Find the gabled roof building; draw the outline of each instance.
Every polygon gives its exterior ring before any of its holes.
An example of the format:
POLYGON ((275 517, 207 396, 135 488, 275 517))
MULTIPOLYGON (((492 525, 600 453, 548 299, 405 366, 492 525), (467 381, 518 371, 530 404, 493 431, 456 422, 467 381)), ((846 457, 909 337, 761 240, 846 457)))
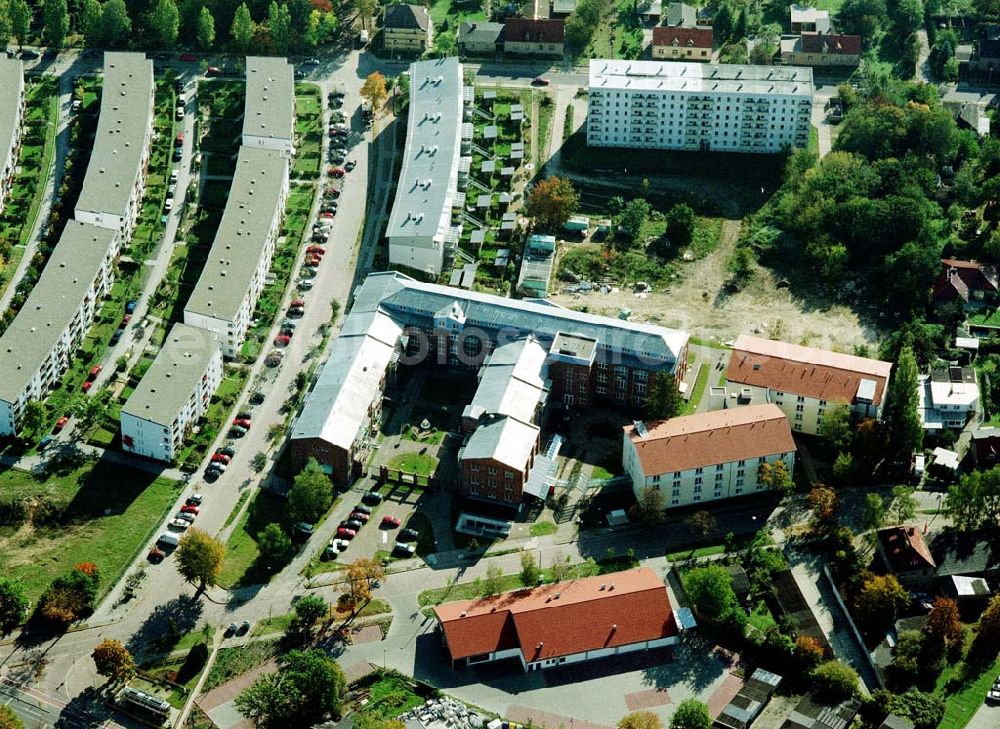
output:
POLYGON ((960 302, 967 310, 978 310, 995 301, 998 290, 998 277, 996 267, 976 261, 970 261, 955 259, 941 259, 941 271, 932 286, 932 296, 934 303, 941 304, 956 301, 960 302))
POLYGON ((652 41, 652 58, 660 60, 710 62, 712 58, 713 46, 713 31, 711 27, 670 27, 658 26, 653 28, 652 41))
POLYGON ((383 45, 386 50, 414 53, 422 53, 431 47, 433 36, 433 23, 428 9, 420 5, 402 4, 393 4, 386 6, 383 15, 383 45))
POLYGON ((878 551, 890 572, 905 584, 921 584, 933 579, 937 565, 921 531, 914 526, 895 526, 879 530, 876 535, 878 551))

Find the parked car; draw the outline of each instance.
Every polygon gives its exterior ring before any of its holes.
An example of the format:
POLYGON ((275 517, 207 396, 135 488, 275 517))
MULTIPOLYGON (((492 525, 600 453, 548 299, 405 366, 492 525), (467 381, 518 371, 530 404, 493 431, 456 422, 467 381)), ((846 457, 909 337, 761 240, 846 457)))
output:
POLYGON ((341 155, 331 155, 330 162, 337 165, 341 165, 345 162, 345 158, 341 155))
POLYGON ((334 167, 330 172, 330 174, 337 178, 343 177, 346 173, 345 169, 341 167, 334 167))
POLYGON ((282 323, 282 328, 285 329, 285 328, 295 330, 297 327, 297 322, 289 319, 285 319, 282 323))
POLYGON ((122 319, 120 327, 123 327, 130 323, 133 315, 130 313, 125 313, 122 319))
POLYGON ((166 554, 163 550, 158 547, 153 546, 147 555, 147 559, 150 563, 155 564, 159 564, 165 558, 166 554))
POLYGON ((206 70, 206 76, 211 77, 215 77, 222 76, 224 72, 220 68, 213 66, 209 66, 206 70))
POLYGON ((362 524, 366 524, 370 519, 370 515, 363 512, 352 512, 349 517, 349 519, 361 522, 362 524))
POLYGON ((241 438, 247 434, 248 430, 239 426, 234 426, 229 430, 230 437, 237 438, 241 438))
POLYGON ((186 504, 180 508, 182 512, 192 514, 196 516, 200 513, 200 506, 186 504))
POLYGON ((532 85, 537 86, 546 86, 550 85, 550 80, 545 77, 536 77, 531 81, 532 85))
POLYGON ((69 416, 65 415, 60 417, 57 421, 53 430, 54 433, 59 433, 65 426, 69 420, 69 416))
POLYGON ((224 446, 217 449, 215 453, 227 456, 231 458, 235 455, 235 451, 232 447, 224 446))
POLYGON ((401 522, 399 518, 392 516, 387 515, 383 517, 381 523, 381 527, 386 528, 395 528, 400 526, 401 522))
POLYGON ((263 403, 265 399, 265 396, 263 392, 259 390, 256 390, 251 393, 249 398, 249 402, 254 405, 258 405, 263 403))
POLYGON ((323 247, 318 245, 311 245, 306 248, 306 252, 312 254, 316 254, 321 256, 325 254, 327 250, 323 247))
POLYGON ((134 313, 138 303, 138 301, 134 299, 127 301, 125 308, 126 313, 130 314, 134 313))
POLYGON ((178 170, 175 169, 171 171, 169 181, 172 185, 178 181, 178 174, 179 176, 178 170))
POLYGON ((314 266, 305 265, 300 269, 300 274, 303 278, 308 279, 313 278, 318 274, 318 269, 314 266))
POLYGON ((242 417, 238 417, 233 420, 233 425, 242 427, 248 429, 252 426, 252 421, 248 418, 242 417))
POLYGON ((414 544, 410 543, 397 541, 394 546, 393 552, 401 556, 412 556, 415 554, 416 548, 414 544))
POLYGON ((170 212, 172 210, 173 206, 173 200, 171 199, 167 199, 164 205, 164 209, 166 212, 170 212))
MULTIPOLYGON (((190 524, 194 522, 196 518, 197 514, 185 512, 183 510, 176 514, 174 518, 177 519, 181 519, 188 522, 190 524)), ((198 506, 197 504, 192 506, 198 506)))
POLYGON ((177 120, 183 120, 185 113, 184 107, 179 105, 176 109, 175 116, 177 120))
POLYGON ((221 472, 217 470, 209 468, 204 474, 203 479, 208 483, 214 483, 221 476, 221 472))
POLYGON ((52 443, 55 439, 53 435, 46 435, 41 438, 39 442, 39 450, 44 451, 48 445, 52 443))
POLYGON ((314 529, 314 525, 310 523, 306 522, 299 522, 295 524, 295 529, 299 532, 303 534, 308 536, 313 534, 314 529))
POLYGON ((366 504, 376 505, 381 503, 383 499, 382 495, 376 491, 369 490, 363 494, 362 501, 366 504))
POLYGON ((351 540, 356 536, 356 531, 352 529, 344 527, 339 527, 337 531, 337 536, 342 539, 351 540))
POLYGON ((346 171, 350 172, 351 171, 356 168, 356 161, 352 159, 346 162, 345 167, 346 171))
POLYGON ((320 213, 320 216, 322 219, 331 220, 335 217, 335 211, 325 211, 320 213))
POLYGON ((183 53, 179 55, 179 60, 185 62, 196 62, 200 59, 197 55, 189 53, 183 53))
POLYGON ((282 334, 278 334, 274 339, 274 344, 281 347, 287 346, 290 342, 291 337, 282 334))
POLYGON ((93 382, 89 381, 85 381, 87 382, 84 382, 81 388, 83 392, 87 393, 92 388, 93 384, 93 382))
POLYGON ((88 376, 88 380, 94 380, 100 373, 103 369, 103 366, 99 365, 95 365, 89 372, 88 376))
POLYGON ((235 635, 237 631, 237 626, 235 622, 231 622, 227 628, 224 634, 225 637, 231 637, 235 635))
POLYGON ((359 521, 351 519, 341 521, 340 527, 357 531, 361 529, 363 525, 363 523, 359 521))
POLYGON ((203 497, 201 493, 195 493, 187 498, 186 503, 191 505, 200 506, 203 500, 203 497))
POLYGON ((117 344, 120 341, 123 331, 122 329, 117 329, 112 335, 110 342, 112 346, 117 344))
POLYGON ((179 147, 175 147, 173 153, 172 157, 173 161, 178 162, 182 161, 183 155, 183 150, 179 147))
POLYGON ((215 453, 211 458, 211 462, 216 463, 220 463, 224 465, 228 465, 231 461, 231 457, 219 453, 215 453))
POLYGON ((301 291, 310 291, 313 287, 313 282, 305 279, 300 279, 297 283, 297 289, 301 291))
POLYGON ((400 530, 397 537, 398 541, 417 541, 419 538, 419 532, 411 528, 405 528, 400 530))
POLYGON ((242 622, 237 631, 237 635, 245 635, 250 632, 251 627, 251 623, 246 620, 242 622))
POLYGON ((357 504, 352 511, 366 514, 370 516, 372 512, 371 508, 363 504, 357 504))
POLYGON ((169 184, 167 191, 167 198, 174 198, 176 194, 176 184, 169 184))
POLYGON ((174 142, 174 147, 182 147, 184 142, 184 134, 185 133, 181 132, 176 135, 174 142))
POLYGON ((185 519, 183 519, 176 517, 169 522, 168 526, 175 528, 179 530, 185 530, 191 526, 191 523, 185 519))

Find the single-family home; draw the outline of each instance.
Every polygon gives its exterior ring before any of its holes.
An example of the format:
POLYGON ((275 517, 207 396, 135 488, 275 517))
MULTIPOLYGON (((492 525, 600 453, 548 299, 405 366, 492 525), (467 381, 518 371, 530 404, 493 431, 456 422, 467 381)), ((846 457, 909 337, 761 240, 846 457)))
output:
POLYGON ((784 65, 798 66, 827 67, 835 66, 856 67, 860 64, 862 49, 862 38, 857 35, 835 34, 803 34, 799 36, 790 36, 781 38, 781 60, 784 65))
POLYGON ((434 608, 440 634, 454 668, 508 659, 516 659, 526 672, 674 645, 678 642, 680 631, 663 581, 651 568, 640 567, 626 571, 549 584, 483 598, 446 603, 434 608))
POLYGON ((934 579, 937 565, 921 531, 917 527, 901 525, 878 530, 876 542, 879 554, 890 572, 896 576, 903 584, 915 586, 926 585, 934 579))
POLYGON ((762 464, 783 461, 790 475, 793 471, 796 448, 786 415, 775 404, 762 404, 683 416, 648 424, 640 421, 624 427, 623 452, 623 467, 632 480, 633 490, 638 499, 647 488, 661 491, 665 507, 671 508, 762 492, 765 486, 759 479, 762 464))
POLYGON ((393 4, 386 7, 383 13, 382 36, 385 50, 420 54, 430 49, 433 37, 433 24, 428 10, 421 5, 393 4))
POLYGON ((560 19, 542 19, 512 18, 506 21, 503 40, 504 52, 511 55, 530 56, 542 56, 560 58, 564 55, 565 30, 564 21, 560 19))
POLYGON ((996 301, 998 289, 998 274, 995 266, 978 262, 974 260, 942 259, 940 271, 932 286, 932 297, 935 305, 957 301, 967 310, 979 310, 996 301))
POLYGON ((973 415, 978 411, 980 393, 974 368, 967 366, 947 366, 933 368, 928 375, 921 375, 918 381, 918 413, 925 431, 933 433, 945 429, 962 429, 973 415))
POLYGON ((790 8, 791 33, 830 33, 832 28, 829 10, 821 10, 804 5, 792 4, 790 8))
POLYGON ((659 60, 695 61, 708 63, 712 60, 713 38, 713 30, 709 27, 667 27, 659 26, 653 28, 652 41, 652 58, 659 60))
POLYGON ((457 38, 457 43, 459 54, 465 56, 469 55, 492 56, 502 49, 504 25, 500 23, 483 21, 460 22, 457 38))

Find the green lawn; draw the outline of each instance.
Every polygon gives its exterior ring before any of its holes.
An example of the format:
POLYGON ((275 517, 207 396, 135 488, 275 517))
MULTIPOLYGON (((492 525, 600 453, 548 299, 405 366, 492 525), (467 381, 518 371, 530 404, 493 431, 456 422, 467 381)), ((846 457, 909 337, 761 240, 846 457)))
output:
POLYGON ((268 491, 260 490, 239 520, 227 543, 227 554, 218 583, 225 587, 233 587, 242 584, 252 584, 269 581, 271 572, 257 562, 260 553, 256 539, 260 533, 269 523, 279 523, 291 534, 292 525, 287 519, 284 500, 268 491))
POLYGON ((666 558, 670 561, 677 561, 694 558, 704 557, 723 553, 725 549, 724 545, 712 545, 688 550, 683 550, 667 553, 666 558))
POLYGON ((220 649, 203 686, 203 692, 207 692, 267 662, 279 654, 279 641, 255 641, 241 647, 225 648, 220 649))
POLYGON ((427 454, 415 453, 405 453, 394 456, 389 462, 389 468, 396 469, 421 476, 429 476, 434 472, 438 464, 438 459, 427 454))
POLYGON ((37 520, 47 504, 54 514, 44 526, 24 526, 16 530, 10 526, 0 527, 0 574, 21 578, 25 582, 30 600, 35 601, 52 580, 82 561, 94 562, 100 568, 102 594, 116 581, 148 539, 179 493, 181 485, 177 482, 142 471, 100 462, 95 466, 87 465, 41 480, 21 471, 10 469, 0 474, 0 499, 33 503, 37 520))
POLYGON ((690 414, 696 411, 707 385, 710 367, 704 362, 699 370, 693 387, 691 396, 683 409, 682 414, 690 414))
POLYGON ((533 524, 530 528, 530 532, 532 536, 543 536, 553 534, 557 532, 558 528, 553 522, 547 521, 541 521, 533 524))
POLYGON ((424 703, 424 698, 418 694, 404 677, 388 674, 378 679, 371 687, 368 701, 361 710, 364 715, 383 720, 390 720, 424 703))
POLYGON ((988 691, 1000 671, 1000 657, 991 665, 978 672, 974 669, 970 670, 963 661, 946 667, 937 680, 935 692, 945 700, 945 713, 942 722, 938 725, 938 729, 963 729, 982 705, 988 691))

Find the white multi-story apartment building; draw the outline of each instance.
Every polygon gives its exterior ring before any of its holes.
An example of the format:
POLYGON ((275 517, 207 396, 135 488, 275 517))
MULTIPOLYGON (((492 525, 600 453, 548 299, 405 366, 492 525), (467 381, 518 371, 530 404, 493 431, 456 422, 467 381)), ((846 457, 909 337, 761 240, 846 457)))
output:
POLYGON ((221 348, 214 334, 207 330, 178 323, 172 327, 157 356, 121 412, 122 450, 169 463, 174 461, 191 427, 206 412, 212 396, 220 385, 223 372, 221 348))
POLYGON ((980 392, 976 377, 976 370, 972 367, 949 366, 933 368, 928 375, 921 375, 918 384, 918 411, 923 428, 930 433, 938 432, 943 429, 961 430, 978 411, 980 392))
POLYGON ((807 147, 809 139, 813 98, 813 77, 811 68, 623 60, 590 60, 587 132, 588 144, 592 146, 738 152, 777 152, 790 147, 807 147))
POLYGON ((285 58, 271 57, 246 57, 246 97, 242 139, 242 146, 276 150, 291 156, 294 152, 294 122, 295 108, 293 67, 285 58))
POLYGON ((0 101, 0 158, 3 162, 0 166, 0 210, 3 205, 9 192, 18 163, 22 131, 25 102, 23 68, 21 60, 0 57, 0 93, 4 97, 0 101))
POLYGON ((790 475, 793 470, 796 450, 788 420, 783 412, 772 403, 695 414, 647 424, 638 421, 624 429, 623 466, 630 477, 637 497, 650 488, 661 492, 665 507, 674 508, 761 492, 766 487, 759 479, 761 464, 784 461, 790 475))
POLYGON ((289 158, 279 151, 243 146, 240 150, 228 200, 207 261, 185 308, 184 323, 214 332, 222 345, 223 354, 230 359, 237 356, 247 333, 257 301, 263 289, 280 229, 284 206, 288 191, 289 158))
POLYGON ((462 124, 465 92, 462 66, 455 57, 414 62, 410 67, 410 103, 404 158, 386 234, 389 245, 390 264, 404 266, 436 277, 443 269, 446 250, 456 248, 461 232, 461 211, 471 158, 471 138, 471 124, 462 124))
POLYGON ((74 214, 76 220, 118 231, 117 244, 124 244, 130 237, 140 209, 151 143, 154 117, 154 86, 152 62, 141 53, 106 52, 104 56, 104 71, 99 120, 90 159, 74 214))
POLYGON ((101 298, 108 293, 112 282, 117 233, 113 230, 69 220, 40 277, 18 313, 0 339, 0 435, 17 435, 26 403, 44 398, 66 369, 74 352, 80 345, 94 317, 101 298))
POLYGON ((735 388, 733 402, 773 402, 786 414, 794 431, 819 435, 825 414, 833 407, 847 406, 855 419, 882 418, 886 391, 892 368, 891 363, 741 334, 734 345, 726 375, 728 387, 735 388))

